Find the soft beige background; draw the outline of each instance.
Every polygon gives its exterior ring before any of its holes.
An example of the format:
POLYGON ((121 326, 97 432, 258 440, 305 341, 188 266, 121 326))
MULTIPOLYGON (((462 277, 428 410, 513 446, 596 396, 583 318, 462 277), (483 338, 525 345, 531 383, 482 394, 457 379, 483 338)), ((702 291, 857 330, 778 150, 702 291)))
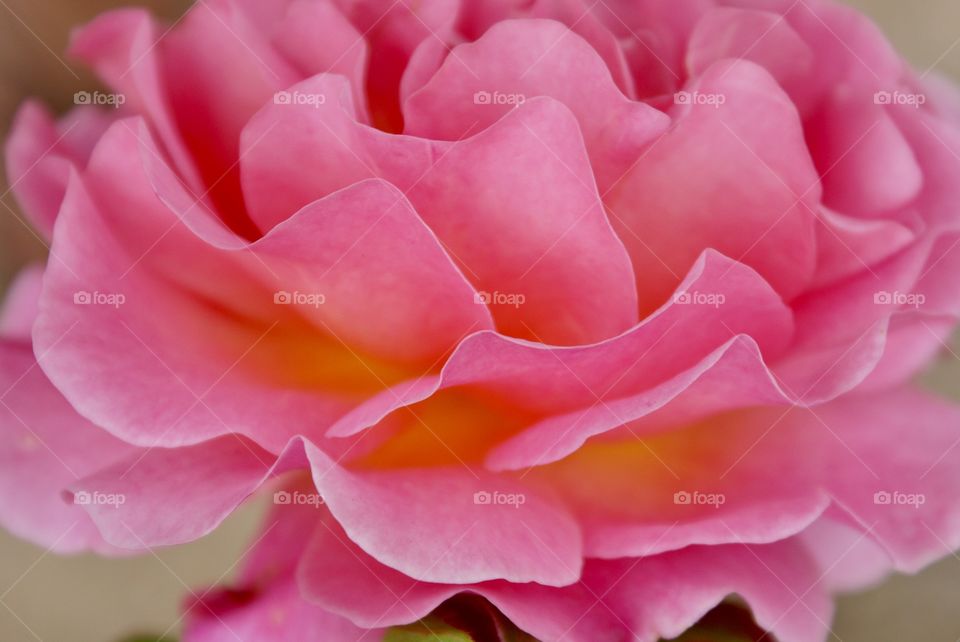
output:
MULTIPOLYGON (((132 559, 106 560, 90 557, 58 558, 0 532, 0 642, 110 642, 135 632, 162 632, 178 624, 178 606, 188 588, 197 589, 230 575, 234 561, 243 554, 254 533, 257 507, 243 511, 210 537, 193 544, 132 559)), ((61 58, 69 28, 108 7, 125 4, 117 0, 0 0, 0 134, 5 135, 15 107, 25 96, 34 95, 59 108, 66 108, 76 90, 90 87, 91 79, 78 70, 70 71, 61 58)), ((952 557, 916 577, 895 577, 871 592, 841 600, 833 641, 848 642, 960 642, 960 558, 952 557)), ((960 79, 960 2, 956 0, 856 0, 851 3, 875 17, 907 57, 920 69, 934 68, 960 79)), ((43 255, 43 245, 10 210, 17 211, 12 197, 4 194, 0 208, 0 291, 20 264, 43 255)), ((960 399, 960 361, 947 353, 931 379, 932 384, 960 399)), ((167 17, 176 18, 186 3, 180 0, 145 2, 167 17)), ((0 178, 0 194, 7 189, 0 178)))

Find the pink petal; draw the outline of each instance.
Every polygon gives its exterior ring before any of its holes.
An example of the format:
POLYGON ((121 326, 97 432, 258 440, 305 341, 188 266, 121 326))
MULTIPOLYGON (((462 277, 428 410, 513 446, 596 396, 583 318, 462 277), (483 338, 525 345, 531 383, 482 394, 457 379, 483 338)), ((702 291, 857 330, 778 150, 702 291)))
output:
POLYGON ((349 471, 309 444, 307 451, 313 466, 314 483, 331 511, 352 541, 381 563, 422 582, 453 583, 461 584, 496 579, 560 586, 577 581, 582 560, 579 528, 563 507, 520 482, 501 476, 493 476, 464 468, 402 469, 383 471, 349 471), (483 504, 478 493, 495 493, 524 498, 520 504, 483 504))
MULTIPOLYGON (((648 432, 642 424, 635 430, 622 430, 587 443, 563 460, 528 470, 523 477, 551 487, 568 502, 584 529, 586 556, 608 558, 635 557, 679 549, 692 544, 769 543, 797 534, 818 518, 829 505, 829 498, 819 481, 817 466, 794 454, 816 447, 817 442, 794 427, 789 408, 768 408, 729 411, 648 432)), ((718 393, 701 387, 689 390, 693 402, 718 393)))
POLYGON ((832 614, 832 605, 818 577, 819 570, 797 541, 785 541, 761 546, 693 547, 665 555, 597 563, 588 567, 587 581, 599 592, 609 590, 606 600, 628 625, 635 639, 647 642, 678 636, 729 595, 735 594, 743 598, 751 609, 759 626, 770 631, 782 642, 809 642, 826 639, 832 614))
POLYGON ((173 545, 192 541, 209 533, 244 500, 272 476, 303 463, 303 455, 297 456, 297 447, 292 447, 280 461, 242 437, 231 434, 206 443, 173 449, 151 448, 138 450, 121 460, 70 484, 74 498, 81 493, 123 498, 120 502, 89 503, 85 508, 108 542, 121 548, 141 550, 163 545, 173 545))
MULTIPOLYGON (((243 561, 242 575, 237 589, 211 590, 202 592, 187 608, 187 623, 184 634, 185 642, 258 642, 277 640, 329 640, 333 642, 354 642, 366 636, 375 641, 382 632, 360 629, 345 619, 306 601, 301 595, 294 577, 294 572, 312 533, 319 527, 326 514, 317 510, 316 506, 301 504, 280 504, 276 504, 266 517, 262 532, 243 561)), ((293 483, 284 485, 279 492, 311 492, 307 484, 293 483)))
POLYGON ((781 15, 773 12, 745 10, 730 8, 717 8, 707 12, 697 24, 691 37, 687 54, 687 66, 693 76, 703 73, 714 63, 725 58, 737 58, 752 61, 762 66, 772 75, 796 103, 808 100, 808 76, 813 73, 814 53, 781 15))
POLYGON ((807 154, 800 123, 793 105, 766 71, 752 63, 742 61, 716 64, 685 91, 691 103, 678 106, 674 128, 644 154, 606 200, 616 229, 626 244, 636 268, 642 310, 649 311, 662 303, 703 249, 711 247, 756 269, 786 300, 794 297, 806 287, 812 277, 815 257, 814 208, 819 196, 818 178, 807 154), (702 102, 697 96, 712 98, 721 105, 702 102))
POLYGON ((430 143, 412 138, 387 135, 356 124, 343 80, 320 75, 290 89, 292 95, 327 97, 318 105, 270 105, 260 112, 244 133, 243 177, 253 214, 262 227, 269 228, 306 203, 371 175, 381 176, 401 188, 471 282, 491 299, 487 302, 501 332, 553 344, 582 344, 602 340, 625 330, 637 321, 632 268, 620 241, 609 226, 598 195, 575 120, 561 104, 545 99, 533 99, 475 137, 453 143, 430 143), (589 284, 582 279, 584 272, 593 275, 589 284))
POLYGON ((489 600, 512 622, 521 629, 543 640, 566 639, 575 642, 617 638, 623 630, 608 609, 598 604, 598 596, 579 583, 559 588, 549 587, 534 583, 517 584, 501 581, 493 581, 470 585, 440 584, 416 581, 373 559, 356 546, 335 523, 325 523, 317 531, 299 569, 299 581, 306 598, 364 627, 375 627, 409 623, 425 616, 447 599, 465 591, 480 595, 489 600))
POLYGON ((105 542, 81 506, 65 503, 62 492, 79 478, 128 455, 133 449, 80 417, 51 384, 37 364, 29 344, 0 340, 0 520, 12 533, 60 553, 74 553, 91 549, 106 554, 116 554, 117 550, 105 542))
POLYGON ((915 239, 915 234, 907 227, 895 221, 883 220, 867 220, 848 216, 822 207, 817 222, 817 266, 813 287, 823 286, 860 273, 888 258, 904 248, 915 239))
POLYGON ((182 207, 185 195, 169 191, 174 181, 146 174, 143 162, 158 163, 140 125, 124 121, 112 128, 96 152, 85 177, 71 182, 54 242, 54 255, 60 259, 48 268, 46 289, 35 336, 39 351, 51 349, 43 367, 84 414, 111 431, 144 446, 173 446, 196 443, 230 432, 244 434, 277 453, 293 435, 321 432, 350 407, 358 392, 379 390, 397 374, 380 360, 395 359, 426 368, 467 333, 491 325, 485 309, 473 302, 473 291, 398 191, 380 182, 366 182, 315 204, 252 246, 217 227, 191 205, 181 217, 166 204, 182 207), (313 306, 275 305, 276 291, 323 293, 327 302, 313 306), (74 304, 77 292, 124 296, 119 306, 74 304), (336 377, 322 368, 336 363, 336 377))
POLYGON ((464 141, 433 146, 433 157, 439 160, 422 171, 399 163, 390 180, 409 192, 410 199, 476 288, 493 298, 489 306, 501 332, 549 344, 572 345, 596 342, 621 333, 638 321, 633 270, 622 244, 611 228, 599 198, 576 120, 564 106, 550 99, 533 99, 474 137, 464 141), (511 304, 509 297, 524 297, 511 304), (582 277, 590 273, 589 284, 582 277))
POLYGON ((475 42, 455 47, 431 81, 405 103, 406 133, 422 137, 456 140, 488 127, 509 112, 517 102, 547 95, 568 106, 579 122, 601 193, 605 192, 636 157, 639 151, 667 127, 667 119, 663 114, 644 104, 630 101, 616 87, 604 62, 589 44, 562 24, 546 20, 518 20, 497 23, 475 42))
POLYGON ((862 216, 895 210, 905 205, 917 196, 923 183, 922 171, 908 142, 883 106, 875 104, 874 94, 834 95, 808 126, 810 150, 823 179, 825 205, 846 214, 862 216))
POLYGON ((70 166, 83 168, 95 143, 116 115, 91 107, 81 107, 72 111, 58 123, 40 104, 28 102, 20 108, 14 122, 6 148, 6 161, 10 187, 33 224, 45 237, 49 238, 65 191, 70 166))
POLYGON ((624 334, 594 345, 561 348, 507 338, 493 333, 477 333, 461 343, 445 365, 439 379, 425 377, 384 392, 341 420, 327 434, 342 437, 357 433, 395 409, 421 401, 437 390, 473 384, 534 413, 555 415, 597 405, 598 399, 612 400, 652 388, 696 366, 703 359, 739 333, 752 337, 770 359, 782 354, 793 334, 790 312, 755 272, 710 250, 698 260, 681 287, 690 295, 720 297, 730 303, 695 305, 680 296, 624 334))
POLYGON ((358 32, 364 35, 369 47, 368 68, 377 72, 367 74, 367 93, 373 123, 382 130, 396 132, 403 130, 403 118, 398 100, 400 82, 408 61, 419 44, 428 38, 444 42, 450 38, 460 5, 459 0, 430 0, 415 2, 408 0, 385 2, 381 0, 337 0, 339 4, 358 32))
POLYGON ((881 545, 900 571, 914 572, 960 546, 960 508, 956 499, 960 434, 960 410, 954 405, 921 392, 903 389, 839 400, 816 411, 820 420, 834 432, 837 443, 832 444, 835 457, 828 468, 830 488, 837 508, 834 513, 881 545))
POLYGON ((0 307, 0 337, 7 338, 29 343, 33 325, 38 313, 38 303, 42 286, 43 272, 42 266, 34 265, 23 269, 9 286, 0 307))

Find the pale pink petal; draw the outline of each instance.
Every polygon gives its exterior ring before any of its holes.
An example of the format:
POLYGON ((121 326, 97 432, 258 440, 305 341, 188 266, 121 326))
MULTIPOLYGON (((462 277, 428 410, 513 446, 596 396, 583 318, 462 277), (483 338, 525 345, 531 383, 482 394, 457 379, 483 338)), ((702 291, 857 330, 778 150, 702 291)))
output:
POLYGON ((8 287, 0 308, 0 337, 23 341, 29 343, 33 325, 38 313, 38 303, 42 286, 43 272, 43 267, 39 265, 33 265, 22 270, 8 287))
POLYGON ((163 448, 138 449, 122 460, 71 483, 70 488, 73 500, 85 493, 89 496, 119 497, 119 502, 92 502, 84 506, 106 540, 121 548, 140 550, 192 541, 212 531, 244 500, 272 476, 305 463, 299 444, 293 444, 283 457, 278 459, 242 437, 231 435, 197 445, 173 449, 163 448))
POLYGON ((0 479, 0 520, 12 533, 60 553, 73 553, 88 550, 109 554, 118 552, 105 542, 81 506, 66 503, 63 492, 78 479, 129 455, 134 449, 81 418, 51 384, 37 363, 29 344, 3 339, 0 343, 0 479))
POLYGON ((28 102, 20 108, 14 121, 6 148, 6 162, 10 189, 16 196, 25 213, 40 233, 49 239, 65 190, 70 167, 83 168, 97 140, 114 118, 114 114, 92 107, 81 107, 72 111, 57 123, 45 108, 35 102, 28 102))
POLYGON ((886 553, 864 532, 841 522, 823 517, 798 536, 823 572, 822 582, 830 592, 846 592, 865 589, 877 583, 892 570, 892 563, 886 553))
POLYGON ((819 578, 819 569, 797 541, 788 541, 759 546, 734 545, 711 547, 694 547, 659 556, 596 563, 587 567, 587 581, 599 592, 609 590, 606 600, 628 625, 636 641, 649 642, 678 636, 729 595, 737 595, 745 600, 760 627, 771 632, 780 642, 809 642, 825 639, 832 616, 832 605, 819 578))
POLYGON ((829 444, 833 454, 827 471, 829 484, 836 506, 834 513, 881 545, 900 571, 914 572, 960 547, 960 507, 956 495, 960 448, 960 410, 955 405, 914 390, 904 389, 841 399, 819 409, 816 416, 833 434, 835 441, 829 444))

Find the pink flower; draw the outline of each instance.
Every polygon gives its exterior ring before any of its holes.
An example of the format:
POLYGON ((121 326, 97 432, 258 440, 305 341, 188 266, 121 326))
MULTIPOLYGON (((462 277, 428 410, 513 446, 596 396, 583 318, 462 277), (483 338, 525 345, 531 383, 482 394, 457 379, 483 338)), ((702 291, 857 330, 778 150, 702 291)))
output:
POLYGON ((520 629, 544 641, 648 640, 679 635, 732 592, 745 598, 758 624, 784 642, 825 640, 834 592, 863 586, 891 570, 914 571, 960 546, 960 410, 912 386, 956 325, 960 260, 960 99, 951 87, 913 74, 866 18, 824 0, 465 1, 205 0, 169 30, 138 9, 108 13, 75 33, 70 53, 94 68, 112 91, 77 94, 82 106, 57 123, 37 104, 23 107, 7 149, 11 181, 23 207, 52 242, 47 266, 24 274, 9 295, 2 326, 0 520, 15 533, 62 552, 93 549, 111 555, 203 537, 263 485, 277 502, 236 590, 196 601, 187 640, 375 640, 386 628, 418 621, 458 594, 480 595, 520 629))

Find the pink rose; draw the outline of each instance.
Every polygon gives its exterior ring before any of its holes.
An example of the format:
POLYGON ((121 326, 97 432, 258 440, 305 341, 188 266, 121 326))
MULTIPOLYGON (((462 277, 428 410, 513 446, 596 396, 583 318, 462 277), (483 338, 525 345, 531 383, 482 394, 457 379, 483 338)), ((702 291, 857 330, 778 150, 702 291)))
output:
POLYGON ((915 75, 865 17, 827 0, 539 0, 535 1, 205 0, 169 30, 138 9, 109 12, 75 34, 70 53, 98 71, 110 90, 80 92, 78 108, 59 122, 33 103, 20 111, 7 151, 12 184, 23 207, 52 242, 48 265, 17 280, 2 315, 0 518, 10 531, 62 552, 139 550, 201 538, 261 487, 276 503, 236 589, 194 601, 187 642, 375 639, 472 593, 537 639, 594 642, 676 637, 733 592, 745 598, 758 624, 782 642, 825 640, 834 592, 861 587, 893 569, 912 572, 960 547, 960 409, 915 388, 911 382, 941 348, 960 311, 960 99, 951 87, 915 75))

